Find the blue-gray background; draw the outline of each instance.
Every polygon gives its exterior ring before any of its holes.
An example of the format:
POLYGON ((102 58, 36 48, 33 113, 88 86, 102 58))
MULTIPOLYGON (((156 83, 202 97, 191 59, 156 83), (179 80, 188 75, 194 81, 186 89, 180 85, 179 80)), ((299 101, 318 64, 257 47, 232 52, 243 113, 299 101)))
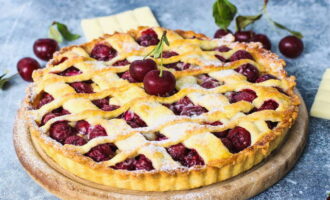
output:
MULTIPOLYGON (((39 38, 47 37, 47 27, 55 20, 65 23, 75 32, 83 35, 80 25, 80 19, 109 15, 142 6, 150 6, 162 26, 172 29, 179 29, 194 30, 212 36, 217 28, 213 22, 211 6, 214 0, 132 0, 128 1, 120 0, 90 0, 86 1, 78 0, 73 1, 57 0, 0 0, 0 73, 5 70, 16 71, 16 64, 19 59, 25 56, 33 56, 32 47, 34 41, 39 38)), ((298 81, 298 87, 309 109, 312 103, 324 70, 330 66, 329 60, 330 56, 330 1, 324 0, 274 0, 269 2, 269 12, 274 19, 295 30, 301 31, 304 35, 305 51, 298 59, 286 59, 289 73, 296 76, 298 81)), ((326 194, 330 189, 329 131, 330 121, 319 119, 311 117, 308 143, 304 153, 292 171, 278 183, 253 199, 259 200, 264 199, 326 199, 326 194)), ((57 199, 49 193, 36 184, 23 170, 16 157, 12 143, 12 131, 15 113, 24 95, 24 90, 28 84, 16 76, 11 82, 11 86, 4 91, 0 91, 0 199, 12 200, 31 199, 57 199)), ((271 38, 273 46, 272 50, 279 54, 277 45, 279 40, 289 33, 282 31, 276 31, 263 19, 252 27, 256 32, 267 34, 271 38)), ((237 6, 240 13, 244 15, 251 14, 256 14, 262 5, 262 0, 232 0, 237 6)), ((69 44, 76 44, 84 42, 86 38, 82 38, 69 44)))

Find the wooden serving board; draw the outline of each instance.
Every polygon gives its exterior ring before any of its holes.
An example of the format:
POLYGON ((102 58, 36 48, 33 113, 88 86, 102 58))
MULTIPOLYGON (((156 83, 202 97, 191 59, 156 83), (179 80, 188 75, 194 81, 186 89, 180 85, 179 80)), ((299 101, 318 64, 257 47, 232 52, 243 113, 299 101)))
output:
POLYGON ((308 114, 306 107, 302 98, 300 98, 302 102, 299 109, 299 116, 295 124, 289 131, 282 145, 275 150, 269 157, 262 162, 246 172, 237 176, 222 182, 203 187, 190 190, 162 192, 144 192, 118 189, 96 184, 67 173, 53 161, 44 153, 34 145, 23 119, 19 110, 16 120, 14 130, 14 145, 19 159, 28 174, 38 183, 47 190, 62 199, 89 200, 103 200, 114 199, 129 200, 144 199, 148 200, 179 199, 197 199, 204 200, 209 199, 232 200, 238 200, 250 198, 258 194, 274 184, 282 178, 295 164, 302 152, 306 142, 308 125, 308 114))

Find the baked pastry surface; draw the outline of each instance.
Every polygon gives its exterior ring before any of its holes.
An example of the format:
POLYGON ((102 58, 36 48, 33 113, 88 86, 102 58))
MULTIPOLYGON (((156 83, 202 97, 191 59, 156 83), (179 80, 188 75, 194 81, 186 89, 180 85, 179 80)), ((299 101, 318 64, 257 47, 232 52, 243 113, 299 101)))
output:
MULTIPOLYGON (((210 39, 203 35, 188 31, 173 31, 162 28, 153 28, 142 27, 125 33, 114 33, 82 45, 63 48, 48 64, 46 68, 33 72, 34 83, 28 88, 24 108, 32 139, 48 156, 64 169, 80 177, 96 183, 119 188, 148 191, 184 190, 207 185, 227 179, 249 169, 266 157, 281 143, 288 129, 297 117, 299 99, 294 92, 295 78, 287 76, 284 67, 285 63, 272 53, 262 48, 259 43, 244 44, 235 42, 233 36, 229 35, 221 39, 210 39), (170 43, 164 50, 163 68, 172 72, 176 79, 176 91, 164 97, 149 95, 143 90, 143 84, 135 81, 128 73, 129 63, 137 59, 141 59, 151 51, 165 30, 170 43)), ((161 59, 153 59, 159 64, 161 59)))

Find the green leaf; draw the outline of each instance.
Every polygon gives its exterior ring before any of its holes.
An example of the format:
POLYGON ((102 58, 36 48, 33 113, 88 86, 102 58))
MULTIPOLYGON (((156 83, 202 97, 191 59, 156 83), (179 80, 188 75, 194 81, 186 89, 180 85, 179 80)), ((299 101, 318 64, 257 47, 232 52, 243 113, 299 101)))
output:
POLYGON ((58 43, 62 43, 63 42, 63 38, 61 34, 57 29, 56 25, 51 25, 49 28, 48 37, 53 39, 57 41, 58 43))
POLYGON ((215 22, 219 27, 225 29, 226 31, 231 22, 234 18, 237 12, 237 10, 236 6, 229 2, 229 0, 216 0, 214 4, 213 5, 213 15, 215 22))
POLYGON ((260 14, 253 16, 240 16, 236 17, 236 29, 239 30, 243 30, 249 25, 260 19, 262 16, 261 12, 260 14))
POLYGON ((154 49, 145 56, 145 58, 150 55, 151 55, 155 58, 160 58, 162 54, 163 50, 164 42, 168 47, 170 44, 166 35, 167 33, 168 32, 164 31, 161 38, 159 42, 154 49))
POLYGON ((301 39, 303 38, 303 35, 299 32, 294 31, 288 28, 281 24, 278 24, 280 23, 273 21, 275 20, 270 20, 275 26, 281 29, 285 30, 289 32, 293 35, 301 39))
POLYGON ((68 29, 66 25, 58 22, 53 22, 53 24, 57 26, 58 31, 60 32, 64 39, 68 41, 72 41, 77 39, 81 37, 80 35, 71 33, 68 29))

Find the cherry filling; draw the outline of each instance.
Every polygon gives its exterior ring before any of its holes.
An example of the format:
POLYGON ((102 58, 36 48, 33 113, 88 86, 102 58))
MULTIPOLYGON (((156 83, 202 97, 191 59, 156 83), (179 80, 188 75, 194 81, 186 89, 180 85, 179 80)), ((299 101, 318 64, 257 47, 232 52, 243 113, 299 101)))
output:
MULTIPOLYGON (((174 62, 176 63, 164 64, 165 67, 175 69, 176 71, 180 71, 188 69, 191 67, 191 64, 187 63, 179 62, 174 62)), ((164 51, 162 55, 164 59, 165 58, 170 58, 170 57, 179 55, 179 54, 173 51, 164 51)))
POLYGON ((183 166, 190 167, 197 165, 204 165, 204 161, 203 160, 199 155, 196 150, 187 148, 182 144, 181 143, 168 147, 167 150, 168 152, 174 160, 180 162, 183 166))
POLYGON ((128 71, 124 72, 124 73, 120 75, 121 78, 127 80, 131 83, 135 83, 138 82, 138 81, 134 79, 131 75, 129 71, 128 71))
POLYGON ((246 101, 251 102, 257 97, 256 93, 252 90, 248 89, 244 89, 244 90, 237 92, 233 92, 230 96, 230 103, 234 103, 240 101, 246 101))
POLYGON ((275 101, 270 99, 270 100, 265 101, 261 106, 262 107, 258 108, 258 111, 265 110, 276 110, 278 108, 279 104, 275 101))
POLYGON ((131 64, 130 63, 128 60, 124 59, 125 60, 121 60, 114 62, 116 63, 111 64, 114 66, 123 66, 131 64))
POLYGON ((258 83, 263 82, 267 80, 274 79, 278 79, 276 77, 270 74, 265 74, 257 78, 255 82, 258 83))
POLYGON ((217 87, 221 85, 219 81, 215 79, 210 77, 210 76, 206 74, 202 74, 198 76, 198 78, 200 81, 200 86, 204 88, 209 89, 217 87))
MULTIPOLYGON (((212 50, 214 51, 223 52, 227 52, 231 50, 230 48, 224 45, 219 47, 218 47, 212 50)), ((222 56, 220 55, 215 55, 215 57, 217 57, 220 61, 224 62, 228 62, 228 60, 222 56)))
POLYGON ((215 51, 222 52, 227 52, 231 50, 230 48, 224 45, 217 47, 213 50, 215 51))
POLYGON ((93 93, 93 89, 91 85, 91 81, 86 81, 82 82, 74 82, 69 84, 70 86, 74 88, 77 93, 93 93))
POLYGON ((100 125, 97 125, 89 131, 89 138, 88 136, 89 140, 90 140, 97 137, 103 136, 107 136, 106 130, 100 125))
POLYGON ((82 73, 79 69, 73 66, 68 68, 64 71, 59 73, 56 73, 61 76, 73 76, 78 75, 82 73))
POLYGON ((109 105, 109 97, 106 97, 106 98, 95 100, 94 100, 91 102, 99 108, 105 111, 111 111, 116 109, 120 107, 116 105, 109 105))
POLYGON ((156 32, 152 29, 146 29, 148 30, 144 30, 141 34, 141 35, 137 40, 138 44, 142 45, 140 46, 145 46, 145 47, 153 45, 157 45, 159 42, 158 36, 157 36, 156 32))
POLYGON ((87 121, 83 120, 79 120, 81 121, 77 121, 75 125, 75 129, 81 134, 85 135, 90 133, 91 128, 90 124, 87 121))
POLYGON ((259 76, 259 72, 257 68, 251 64, 250 63, 246 63, 246 64, 241 65, 237 68, 234 70, 237 72, 245 76, 246 76, 247 80, 250 82, 255 82, 259 76))
POLYGON ((244 128, 238 126, 229 131, 227 136, 226 138, 230 141, 223 142, 231 152, 237 153, 237 152, 241 151, 247 147, 251 145, 251 136, 249 132, 244 128))
MULTIPOLYGON (((167 152, 170 154, 173 159, 174 160, 180 162, 183 166, 190 167, 197 165, 204 165, 204 161, 199 155, 196 150, 186 148, 182 143, 178 143, 180 144, 173 145, 167 148, 167 152)), ((161 134, 158 134, 156 140, 158 141, 165 140, 168 138, 167 137, 161 134)))
POLYGON ((117 51, 113 48, 104 44, 98 44, 92 49, 91 53, 91 57, 99 61, 108 61, 115 57, 117 55, 117 51))
POLYGON ((52 111, 44 115, 41 121, 41 125, 43 125, 47 123, 47 121, 49 121, 51 119, 56 117, 65 115, 70 114, 70 112, 66 110, 61 107, 56 109, 55 109, 52 111))
POLYGON ((68 122, 66 121, 60 121, 51 125, 49 131, 49 136, 55 140, 63 144, 64 144, 64 141, 70 136, 74 135, 76 132, 74 128, 70 126, 68 122))
POLYGON ((163 104, 166 106, 170 109, 177 115, 193 116, 197 116, 207 112, 207 111, 208 110, 203 107, 198 105, 194 105, 192 101, 187 97, 185 97, 179 100, 179 101, 172 104, 163 104))
POLYGON ((266 121, 268 128, 272 130, 273 129, 278 125, 278 122, 266 121))
POLYGON ((131 171, 134 170, 143 170, 150 171, 154 169, 154 168, 152 165, 152 163, 145 155, 141 154, 133 158, 129 158, 122 162, 118 163, 114 166, 111 167, 114 169, 118 169, 131 171))
POLYGON ((117 149, 117 148, 114 144, 108 143, 104 144, 101 144, 92 148, 89 152, 85 154, 87 156, 91 158, 95 161, 97 162, 109 160, 114 157, 115 153, 117 149))
POLYGON ((237 60, 246 59, 254 60, 251 54, 248 52, 244 50, 239 50, 237 51, 231 56, 229 60, 232 62, 237 60))
POLYGON ((40 96, 39 102, 37 103, 36 108, 37 109, 41 108, 43 105, 47 104, 52 101, 54 100, 53 96, 45 92, 42 92, 40 96))
POLYGON ((69 144, 77 146, 81 146, 87 143, 85 139, 82 137, 77 135, 73 135, 68 137, 67 137, 64 142, 64 144, 69 144))
POLYGON ((127 112, 123 113, 122 117, 127 123, 129 125, 133 128, 145 127, 147 126, 145 122, 136 114, 130 111, 125 111, 127 112))

